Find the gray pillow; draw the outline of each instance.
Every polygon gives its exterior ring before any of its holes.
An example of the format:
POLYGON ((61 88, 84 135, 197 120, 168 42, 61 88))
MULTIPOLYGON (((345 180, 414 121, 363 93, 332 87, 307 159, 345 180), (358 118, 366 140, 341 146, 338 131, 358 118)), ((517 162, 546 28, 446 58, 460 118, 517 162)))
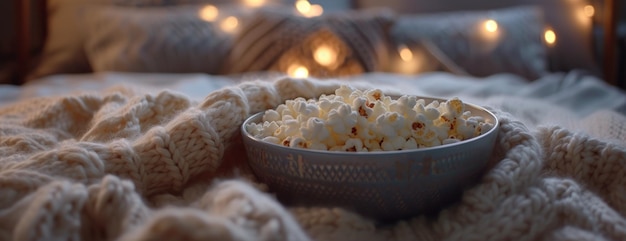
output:
POLYGON ((348 11, 311 18, 306 18, 280 8, 267 8, 259 11, 243 26, 240 33, 235 41, 231 52, 221 73, 228 74, 255 71, 271 71, 290 72, 290 68, 297 65, 307 68, 310 75, 320 77, 343 76, 366 72, 383 70, 389 58, 387 31, 393 20, 393 13, 386 10, 348 11), (330 62, 325 63, 316 58, 316 53, 323 48, 329 50, 330 62))
MULTIPOLYGON (((92 71, 85 50, 86 39, 91 32, 98 32, 87 24, 91 22, 93 16, 102 21, 107 21, 102 19, 102 16, 107 14, 94 14, 101 8, 106 8, 113 6, 128 7, 126 12, 136 13, 144 11, 137 9, 136 11, 131 9, 131 7, 138 7, 147 8, 180 4, 219 4, 233 1, 223 0, 47 0, 47 14, 48 32, 44 47, 36 67, 28 76, 28 80, 54 74, 67 73, 83 73, 92 71)), ((109 14, 112 19, 107 19, 114 22, 120 22, 112 18, 123 14, 109 14)), ((280 0, 268 0, 268 2, 278 1, 280 0)), ((124 19, 128 16, 122 16, 124 19)))
POLYGON ((542 38, 544 27, 543 15, 540 8, 529 6, 524 6, 490 11, 469 11, 432 14, 423 14, 403 15, 398 17, 390 32, 390 37, 395 44, 399 45, 403 44, 409 46, 425 41, 431 42, 444 54, 471 75, 484 76, 505 72, 519 75, 531 80, 543 75, 548 72, 547 59, 547 51, 542 38), (485 22, 489 19, 493 19, 497 24, 497 30, 493 33, 485 30, 485 22))
MULTIPOLYGON (((154 72, 200 72, 213 74, 217 73, 232 44, 233 34, 219 30, 219 19, 214 22, 204 21, 199 15, 200 10, 203 6, 184 5, 186 6, 174 6, 142 8, 111 6, 98 8, 93 11, 88 26, 85 52, 94 71, 154 72)), ((220 16, 225 17, 229 15, 243 15, 237 8, 229 9, 220 6, 220 16)))

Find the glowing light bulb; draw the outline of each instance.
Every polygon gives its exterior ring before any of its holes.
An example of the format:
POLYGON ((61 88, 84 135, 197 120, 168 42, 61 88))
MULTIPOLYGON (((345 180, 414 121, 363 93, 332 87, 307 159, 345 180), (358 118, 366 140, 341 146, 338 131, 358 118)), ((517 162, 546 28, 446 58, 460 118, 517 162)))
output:
POLYGON ((226 18, 220 23, 220 27, 223 31, 231 33, 232 32, 236 29, 239 23, 237 18, 233 16, 230 16, 226 18))
POLYGON ((244 4, 247 6, 252 7, 259 7, 265 4, 265 0, 244 0, 244 4))
POLYGON ((306 17, 314 17, 322 15, 324 10, 323 9, 321 5, 317 4, 313 4, 313 5, 307 0, 297 0, 295 3, 295 7, 298 12, 302 15, 306 17))
POLYGON ((550 45, 554 45, 556 42, 556 35, 554 31, 550 29, 547 29, 544 34, 544 38, 547 44, 550 45))
POLYGON ((485 28, 486 31, 492 33, 496 32, 498 29, 498 25, 496 21, 492 19, 488 19, 490 20, 486 20, 484 24, 485 28))
POLYGON ((407 62, 412 60, 413 58, 413 54, 412 52, 407 46, 403 45, 399 47, 399 51, 400 57, 403 61, 407 62))
POLYGON ((304 15, 309 12, 311 11, 311 4, 306 0, 297 0, 295 3, 296 10, 300 13, 304 15))
POLYGON ((593 17, 595 13, 595 8, 591 5, 587 5, 585 6, 584 6, 583 10, 586 16, 589 17, 593 17))
POLYGON ((313 54, 314 60, 318 63, 323 66, 330 66, 336 63, 337 53, 333 48, 325 44, 324 44, 315 49, 314 53, 313 54))
POLYGON ((323 10, 322 6, 318 4, 313 4, 315 5, 311 5, 311 9, 309 13, 308 12, 307 17, 314 17, 322 15, 324 10, 323 10))
POLYGON ((218 8, 212 5, 209 5, 202 7, 199 12, 199 14, 200 18, 208 22, 213 22, 218 17, 219 13, 219 12, 218 8))
POLYGON ((304 78, 308 77, 309 73, 308 69, 305 67, 301 65, 297 64, 293 64, 288 67, 287 72, 288 75, 295 78, 304 78))

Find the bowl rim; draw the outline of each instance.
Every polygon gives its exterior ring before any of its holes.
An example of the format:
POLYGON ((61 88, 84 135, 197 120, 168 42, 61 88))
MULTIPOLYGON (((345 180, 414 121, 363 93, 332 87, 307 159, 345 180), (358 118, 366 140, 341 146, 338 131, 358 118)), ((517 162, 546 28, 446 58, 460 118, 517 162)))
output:
MULTIPOLYGON (((475 104, 469 103, 463 101, 464 105, 471 107, 478 110, 483 111, 493 118, 494 121, 493 126, 490 130, 483 134, 472 138, 453 143, 430 147, 424 147, 415 149, 384 151, 362 152, 355 152, 335 151, 299 148, 289 147, 269 142, 265 142, 255 137, 247 131, 246 126, 256 118, 264 114, 266 110, 255 113, 246 118, 240 127, 241 132, 243 137, 251 140, 278 148, 282 150, 288 150, 292 151, 295 150, 305 152, 327 154, 351 156, 372 155, 406 154, 408 153, 425 152, 452 148, 456 146, 466 145, 473 142, 491 135, 499 129, 500 122, 497 116, 492 112, 486 108, 475 104)), ((386 95, 394 98, 404 96, 416 96, 418 99, 431 100, 425 103, 429 103, 435 100, 440 101, 447 101, 448 99, 433 97, 406 94, 404 95, 386 95)))

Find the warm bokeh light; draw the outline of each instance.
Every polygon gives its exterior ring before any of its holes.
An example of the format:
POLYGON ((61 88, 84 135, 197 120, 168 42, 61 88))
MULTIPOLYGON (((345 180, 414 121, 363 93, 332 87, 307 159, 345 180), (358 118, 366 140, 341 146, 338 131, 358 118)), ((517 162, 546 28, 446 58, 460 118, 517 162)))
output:
POLYGON ((427 58, 424 52, 419 48, 412 49, 405 45, 402 44, 397 47, 399 58, 393 58, 393 64, 392 68, 394 72, 411 75, 423 72, 425 69, 429 69, 433 61, 427 58))
POLYGON ((293 64, 288 67, 287 72, 288 75, 295 78, 304 78, 308 77, 309 73, 308 69, 306 67, 299 64, 293 64))
POLYGON ((500 40, 501 33, 498 22, 493 19, 489 18, 477 23, 476 28, 477 34, 482 37, 482 41, 475 44, 476 48, 483 52, 487 53, 495 48, 499 44, 500 40))
POLYGON ((244 0, 244 4, 249 7, 259 7, 265 4, 266 1, 264 0, 244 0))
POLYGON ((318 4, 313 4, 315 5, 311 5, 311 9, 307 16, 308 17, 314 17, 322 15, 324 10, 323 10, 322 6, 318 4))
POLYGON ((304 15, 309 12, 311 11, 311 4, 306 0, 297 0, 295 3, 295 7, 298 12, 304 15))
POLYGON ((318 4, 314 4, 312 5, 309 1, 305 0, 297 0, 295 3, 295 7, 298 12, 302 15, 306 17, 314 17, 322 15, 324 10, 323 10, 322 6, 318 4))
POLYGON ((488 19, 490 20, 486 20, 484 24, 485 28, 485 30, 491 33, 493 33, 497 31, 498 29, 498 25, 496 21, 492 19, 488 19))
POLYGON ((336 63, 337 53, 332 47, 325 44, 324 44, 315 49, 313 56, 316 62, 323 66, 330 66, 336 63))
POLYGON ((226 18, 220 23, 220 27, 223 31, 228 32, 233 32, 237 27, 239 23, 239 21, 236 17, 232 16, 230 16, 226 18))
POLYGON ((589 17, 593 17, 595 13, 595 8, 591 5, 585 5, 583 9, 586 16, 589 17))
POLYGON ((407 62, 412 60, 413 58, 413 54, 412 52, 407 46, 403 45, 401 46, 400 46, 398 50, 400 55, 400 57, 403 61, 407 62))
POLYGON ((575 14, 575 18, 578 23, 577 26, 580 30, 585 31, 590 31, 590 30, 592 26, 592 20, 595 14, 595 10, 596 10, 594 6, 590 4, 587 3, 590 1, 575 1, 577 2, 572 2, 572 6, 570 6, 574 9, 577 9, 577 11, 573 11, 575 14))
POLYGON ((556 34, 553 30, 549 29, 547 29, 544 34, 544 38, 547 44, 550 45, 554 45, 556 42, 556 34))
POLYGON ((218 8, 212 5, 209 5, 202 7, 199 12, 199 14, 200 18, 206 21, 210 22, 215 21, 219 14, 219 12, 218 8))

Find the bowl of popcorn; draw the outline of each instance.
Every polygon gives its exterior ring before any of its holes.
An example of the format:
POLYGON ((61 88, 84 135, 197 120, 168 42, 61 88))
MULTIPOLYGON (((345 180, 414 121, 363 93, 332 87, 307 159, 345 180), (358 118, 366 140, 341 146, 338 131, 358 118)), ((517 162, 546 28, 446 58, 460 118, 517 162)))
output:
POLYGON ((297 98, 289 100, 273 109, 252 115, 242 124, 241 131, 250 167, 261 182, 265 183, 278 199, 287 204, 329 207, 341 207, 381 221, 390 221, 423 214, 432 214, 459 200, 463 191, 476 183, 485 171, 494 147, 498 130, 498 120, 494 114, 480 106, 464 103, 459 98, 443 99, 405 95, 401 96, 388 96, 378 89, 360 90, 344 84, 332 94, 312 99, 297 98))

